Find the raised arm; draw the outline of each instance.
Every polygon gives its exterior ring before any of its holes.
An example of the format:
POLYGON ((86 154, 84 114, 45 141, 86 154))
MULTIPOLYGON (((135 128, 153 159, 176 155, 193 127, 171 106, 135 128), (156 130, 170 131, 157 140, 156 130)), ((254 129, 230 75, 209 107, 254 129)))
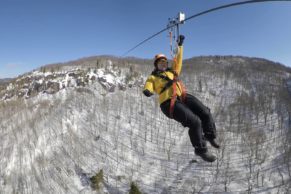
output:
POLYGON ((183 55, 183 42, 185 37, 182 35, 180 35, 178 41, 178 51, 176 57, 175 55, 175 60, 173 65, 173 69, 177 74, 179 76, 181 72, 182 67, 183 55))

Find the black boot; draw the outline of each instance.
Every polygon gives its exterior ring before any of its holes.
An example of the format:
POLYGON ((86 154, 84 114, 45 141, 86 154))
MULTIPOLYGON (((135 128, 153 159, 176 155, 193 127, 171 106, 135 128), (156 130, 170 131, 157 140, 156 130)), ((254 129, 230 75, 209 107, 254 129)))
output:
POLYGON ((199 156, 205 161, 210 162, 214 162, 216 160, 216 156, 213 155, 206 150, 207 151, 202 151, 199 149, 195 149, 195 154, 199 156))
POLYGON ((220 146, 216 141, 215 139, 209 139, 211 138, 207 139, 209 138, 205 138, 211 145, 213 147, 219 149, 220 147, 220 146))

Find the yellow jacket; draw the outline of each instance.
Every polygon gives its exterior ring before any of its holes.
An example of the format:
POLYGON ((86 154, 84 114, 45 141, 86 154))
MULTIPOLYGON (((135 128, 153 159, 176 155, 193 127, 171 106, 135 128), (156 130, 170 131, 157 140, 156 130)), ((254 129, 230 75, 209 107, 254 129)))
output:
MULTIPOLYGON (((152 93, 157 93, 159 96, 159 102, 160 104, 166 101, 167 100, 172 98, 173 94, 173 87, 168 87, 165 91, 161 93, 162 89, 164 88, 168 81, 152 74, 147 79, 144 86, 144 90, 148 90, 152 93)), ((181 72, 182 66, 183 50, 183 46, 179 46, 177 55, 175 56, 176 60, 176 64, 175 61, 172 68, 172 70, 173 71, 167 70, 161 73, 161 75, 166 76, 173 81, 174 77, 174 73, 171 71, 177 72, 175 73, 179 76, 181 72)), ((177 87, 177 96, 181 96, 182 94, 182 87, 180 83, 176 81, 177 87)))

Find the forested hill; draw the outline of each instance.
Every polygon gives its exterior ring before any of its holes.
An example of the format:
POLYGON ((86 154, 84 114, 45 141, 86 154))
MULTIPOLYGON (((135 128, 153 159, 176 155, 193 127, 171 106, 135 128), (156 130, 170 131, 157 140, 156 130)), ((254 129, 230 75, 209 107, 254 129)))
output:
POLYGON ((210 108, 216 122, 218 137, 221 146, 220 150, 209 148, 219 159, 213 163, 206 163, 196 156, 189 140, 187 129, 173 120, 169 119, 160 111, 156 96, 148 98, 142 94, 144 82, 153 69, 153 61, 148 59, 128 58, 120 58, 112 56, 98 56, 85 58, 69 62, 47 65, 1 84, 0 85, 0 193, 128 193, 132 187, 145 193, 291 193, 291 69, 280 64, 263 59, 235 56, 204 56, 184 60, 181 77, 189 93, 194 95, 210 108))

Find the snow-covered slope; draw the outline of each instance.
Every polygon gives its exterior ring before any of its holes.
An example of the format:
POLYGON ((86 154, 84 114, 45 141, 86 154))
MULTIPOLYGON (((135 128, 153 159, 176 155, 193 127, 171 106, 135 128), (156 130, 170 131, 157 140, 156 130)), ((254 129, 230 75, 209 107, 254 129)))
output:
POLYGON ((14 80, 7 85, 6 89, 0 91, 0 99, 4 100, 8 100, 20 98, 28 98, 36 96, 41 93, 53 94, 63 89, 70 87, 83 87, 88 85, 94 82, 99 82, 108 92, 113 92, 117 89, 125 90, 128 87, 132 87, 132 85, 140 86, 143 82, 142 78, 139 74, 135 74, 129 70, 125 69, 122 71, 113 66, 112 61, 109 60, 105 68, 92 68, 72 67, 74 66, 58 69, 59 71, 48 72, 37 70, 19 77, 14 80))
POLYGON ((211 109, 215 117, 221 149, 215 150, 209 146, 210 150, 218 156, 217 162, 210 164, 195 156, 189 140, 187 130, 178 123, 165 117, 159 109, 158 103, 155 97, 147 98, 142 94, 143 81, 150 72, 150 68, 135 62, 127 66, 118 66, 118 62, 105 61, 106 65, 98 67, 67 66, 52 72, 37 70, 17 78, 1 91, 0 116, 1 155, 0 170, 0 193, 128 193, 132 181, 144 193, 290 193, 290 166, 291 162, 290 139, 291 113, 290 97, 287 91, 291 73, 275 65, 273 70, 269 70, 269 63, 264 60, 239 57, 203 57, 185 61, 182 77, 189 92, 195 95, 211 109), (90 178, 101 170, 103 171, 103 182, 99 190, 93 190, 90 178), (258 64, 255 68, 248 64, 258 64))

